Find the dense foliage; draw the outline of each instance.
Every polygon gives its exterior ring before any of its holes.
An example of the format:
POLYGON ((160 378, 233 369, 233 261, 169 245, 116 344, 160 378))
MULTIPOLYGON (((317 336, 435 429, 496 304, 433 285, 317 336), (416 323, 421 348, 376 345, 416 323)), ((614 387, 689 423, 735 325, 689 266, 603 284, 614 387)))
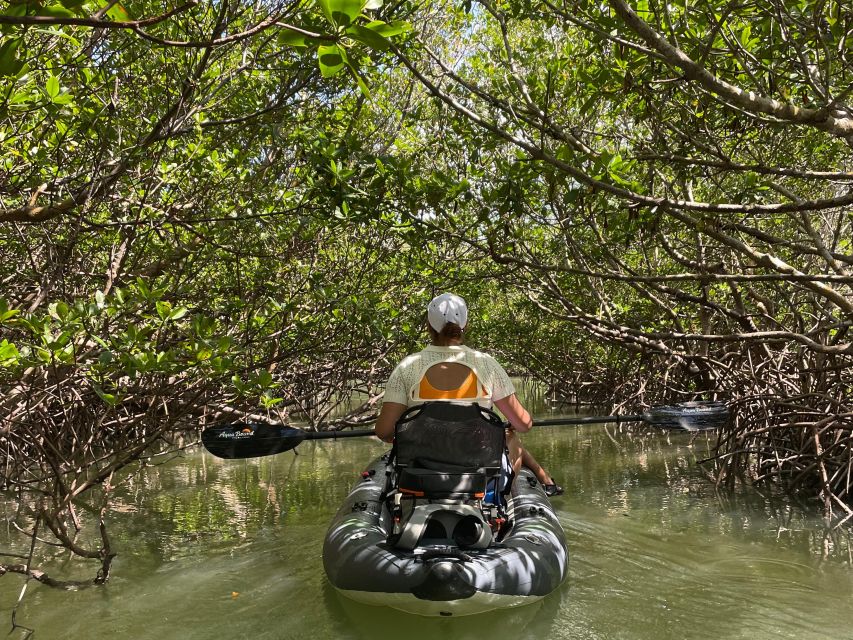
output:
MULTIPOLYGON (((439 225, 461 228, 458 234, 506 269, 506 274, 556 326, 570 325, 607 347, 603 355, 584 338, 575 349, 559 346, 572 370, 620 372, 592 376, 614 381, 616 400, 701 392, 730 398, 739 411, 735 425, 720 440, 714 467, 717 481, 782 479, 788 486, 821 496, 827 511, 849 516, 851 346, 849 331, 853 316, 849 152, 853 118, 846 105, 851 69, 847 45, 852 16, 837 2, 666 3, 613 1, 552 3, 481 2, 470 10, 447 7, 468 37, 464 45, 424 30, 400 59, 450 114, 457 143, 448 145, 470 154, 448 171, 471 207, 439 225)), ((578 383, 565 369, 555 377, 578 383)), ((445 137, 447 125, 435 118, 445 137)))
POLYGON ((45 529, 78 554, 100 559, 105 580, 113 553, 105 528, 97 548, 79 548, 73 541, 83 495, 96 522, 104 518, 115 472, 158 448, 183 446, 186 430, 229 415, 306 420, 314 427, 369 420, 390 366, 422 341, 422 305, 438 290, 465 294, 474 310, 470 342, 494 351, 513 368, 540 378, 567 397, 630 408, 689 398, 729 399, 737 414, 708 467, 717 481, 772 480, 821 498, 828 514, 853 515, 849 505, 853 297, 850 147, 853 113, 846 107, 853 68, 848 52, 853 16, 841 2, 581 1, 379 2, 375 0, 279 0, 211 2, 15 0, 0 9, 0 435, 4 487, 20 494, 24 529, 45 529), (367 401, 350 415, 342 415, 356 391, 367 401))

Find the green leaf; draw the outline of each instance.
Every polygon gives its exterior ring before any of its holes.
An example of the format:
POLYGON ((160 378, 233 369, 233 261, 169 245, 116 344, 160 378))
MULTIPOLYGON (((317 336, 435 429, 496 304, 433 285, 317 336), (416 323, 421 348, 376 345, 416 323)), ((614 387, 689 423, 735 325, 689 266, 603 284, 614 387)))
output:
POLYGON ((14 38, 6 41, 0 48, 0 77, 7 76, 17 76, 23 65, 23 61, 17 59, 16 54, 21 42, 21 38, 14 38))
POLYGON ((265 394, 261 396, 261 402, 264 408, 268 409, 282 402, 284 398, 275 398, 270 396, 265 393, 265 394))
POLYGON ((185 307, 180 307, 171 312, 169 316, 169 320, 177 320, 183 317, 188 313, 188 309, 185 307))
POLYGON ((50 316, 56 318, 54 319, 63 320, 67 317, 69 310, 68 305, 60 301, 61 302, 51 303, 48 307, 48 312, 50 316))
POLYGON ((1 323, 11 318, 20 313, 20 309, 10 309, 8 305, 8 301, 0 297, 0 323, 1 323))
POLYGON ((94 383, 93 387, 97 395, 106 403, 111 406, 115 406, 118 402, 118 397, 114 394, 107 393, 98 385, 94 383))
POLYGON ((8 4, 7 2, 7 6, 3 12, 5 16, 6 15, 12 17, 21 17, 26 16, 30 7, 29 2, 18 2, 20 3, 8 4))
POLYGON ((244 383, 238 374, 234 374, 231 379, 232 382, 238 392, 243 393, 246 387, 244 383))
MULTIPOLYGON (((359 88, 364 97, 368 99, 371 97, 371 93, 364 79, 356 66, 348 62, 346 63, 350 70, 352 75, 356 81, 359 88)), ((348 206, 345 200, 342 204, 346 212, 348 206)))
POLYGON ((322 45, 318 47, 318 61, 322 76, 327 78, 336 75, 344 66, 346 58, 345 52, 337 44, 331 45, 322 45))
POLYGON ((157 313, 161 320, 166 321, 170 317, 172 310, 171 303, 164 301, 158 301, 155 306, 156 306, 157 313))
POLYGON ((748 22, 742 31, 741 30, 740 39, 741 43, 745 49, 749 50, 750 46, 750 39, 752 27, 748 22))
POLYGON ((260 372, 258 376, 258 383, 260 386, 265 388, 270 386, 272 384, 273 380, 271 373, 265 370, 260 372))
POLYGON ((317 0, 320 6, 329 22, 338 27, 346 27, 353 23, 361 12, 362 8, 362 0, 317 0))
POLYGON ((10 343, 4 338, 0 343, 0 366, 9 366, 17 362, 20 354, 15 344, 14 343, 10 343))
POLYGON ((143 298, 148 299, 151 297, 151 293, 150 289, 146 283, 141 277, 137 277, 136 282, 137 288, 140 294, 143 298))
MULTIPOLYGON (((113 20, 117 22, 122 22, 129 21, 132 19, 128 11, 119 3, 115 3, 106 13, 106 15, 113 20)), ((108 0, 102 0, 101 4, 104 8, 108 5, 108 0)))
POLYGON ((380 20, 372 21, 364 25, 364 28, 368 29, 386 38, 391 38, 406 32, 411 29, 410 23, 403 21, 394 21, 387 23, 380 20))
POLYGON ((366 0, 363 7, 363 10, 377 10, 381 8, 384 4, 384 0, 366 0))
POLYGON ((283 27, 278 34, 278 40, 281 45, 302 48, 308 47, 315 39, 309 37, 301 33, 283 27))
POLYGON ((20 314, 20 309, 10 309, 12 310, 3 311, 0 315, 0 322, 3 322, 11 318, 16 315, 20 314))
POLYGON ((375 31, 359 25, 353 25, 346 30, 347 34, 354 39, 366 45, 372 49, 380 51, 385 51, 389 49, 391 45, 390 41, 375 31))
POLYGON ((60 92, 60 85, 58 77, 50 75, 46 83, 45 89, 50 99, 52 100, 58 96, 60 92))
POLYGON ((41 16, 58 17, 62 18, 73 17, 75 14, 67 8, 59 4, 37 8, 36 14, 41 16))

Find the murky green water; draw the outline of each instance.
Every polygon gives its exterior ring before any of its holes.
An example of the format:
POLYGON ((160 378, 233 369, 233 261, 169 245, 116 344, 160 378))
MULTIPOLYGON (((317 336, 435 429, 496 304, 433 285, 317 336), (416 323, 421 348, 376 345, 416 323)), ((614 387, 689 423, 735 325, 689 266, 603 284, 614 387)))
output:
MULTIPOLYGON (((406 640, 476 638, 704 639, 853 638, 853 567, 848 534, 826 533, 819 517, 784 502, 749 494, 718 498, 693 462, 705 454, 704 437, 692 443, 688 434, 657 434, 631 439, 616 431, 612 440, 601 426, 543 428, 524 437, 527 445, 567 489, 565 495, 554 500, 570 544, 570 577, 560 590, 540 604, 473 618, 427 620, 342 601, 326 584, 320 556, 326 526, 364 464, 385 447, 373 438, 302 444, 298 453, 248 461, 221 461, 199 451, 146 470, 122 491, 120 508, 110 524, 118 554, 110 585, 69 594, 31 583, 18 613, 18 622, 36 629, 35 640, 72 638, 203 639, 375 638, 401 634, 406 640)), ((57 578, 91 578, 96 568, 59 553, 41 552, 40 565, 57 578)), ((9 613, 24 581, 19 575, 0 576, 0 624, 9 625, 9 613)), ((0 534, 0 551, 9 548, 16 536, 7 530, 0 534)))

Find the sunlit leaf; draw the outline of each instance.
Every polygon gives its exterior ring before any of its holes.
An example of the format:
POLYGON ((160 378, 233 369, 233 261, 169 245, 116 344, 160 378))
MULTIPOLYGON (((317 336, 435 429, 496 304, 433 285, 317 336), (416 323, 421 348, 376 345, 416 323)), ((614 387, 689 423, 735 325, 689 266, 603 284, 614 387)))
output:
POLYGON ((60 92, 60 85, 58 77, 51 74, 46 82, 45 89, 48 96, 52 100, 58 96, 60 92))
POLYGON ((391 44, 387 39, 374 30, 369 29, 360 25, 352 25, 346 31, 347 35, 375 50, 384 51, 390 48, 391 44))
POLYGON ((345 66, 345 52, 337 44, 331 45, 322 45, 318 47, 318 60, 321 73, 324 77, 330 77, 335 75, 345 66))
POLYGON ((362 9, 362 4, 361 0, 317 0, 322 9, 327 19, 335 26, 344 27, 348 26, 355 21, 362 9))
MULTIPOLYGON (((106 13, 108 17, 117 22, 124 22, 129 21, 132 19, 126 8, 119 3, 114 3, 106 13)), ((108 2, 102 0, 103 6, 107 6, 108 2)))
POLYGON ((165 321, 169 319, 172 311, 172 307, 170 303, 166 301, 157 301, 155 305, 157 313, 161 320, 165 321))
POLYGON ((387 23, 380 20, 377 20, 366 23, 363 27, 376 33, 385 38, 391 38, 411 30, 411 24, 405 21, 394 21, 387 23))
MULTIPOLYGON (((370 90, 358 68, 353 64, 347 62, 347 65, 356 81, 358 87, 364 97, 369 99, 371 96, 370 90)), ((345 213, 346 213, 350 205, 345 201, 343 201, 341 205, 345 213)))
POLYGON ((98 396, 107 404, 111 406, 115 406, 118 402, 118 397, 114 394, 105 392, 100 385, 94 383, 93 388, 98 396))
POLYGON ((0 366, 9 366, 17 362, 20 354, 15 344, 9 342, 4 338, 0 343, 0 366))
POLYGON ((280 44, 300 48, 308 47, 314 40, 303 34, 283 27, 279 32, 277 37, 280 44))

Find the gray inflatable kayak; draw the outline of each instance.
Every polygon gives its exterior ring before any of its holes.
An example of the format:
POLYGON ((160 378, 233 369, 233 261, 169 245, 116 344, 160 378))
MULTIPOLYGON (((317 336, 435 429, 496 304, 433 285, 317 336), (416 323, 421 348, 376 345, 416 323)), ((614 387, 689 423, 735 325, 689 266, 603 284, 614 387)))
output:
MULTIPOLYGON (((411 543, 401 545, 399 538, 391 535, 394 530, 394 519, 383 496, 388 455, 372 462, 352 490, 331 523, 323 547, 323 563, 330 583, 342 594, 358 602, 389 607, 424 616, 464 616, 537 602, 555 590, 565 580, 568 569, 568 557, 564 532, 542 487, 526 468, 515 478, 507 499, 507 522, 498 535, 486 530, 480 537, 487 545, 465 545, 473 536, 437 537, 427 527, 415 528, 414 537, 407 532, 411 543)), ((470 525, 468 511, 454 516, 463 528, 470 525)), ((430 517, 441 519, 442 513, 434 511, 430 517)))

